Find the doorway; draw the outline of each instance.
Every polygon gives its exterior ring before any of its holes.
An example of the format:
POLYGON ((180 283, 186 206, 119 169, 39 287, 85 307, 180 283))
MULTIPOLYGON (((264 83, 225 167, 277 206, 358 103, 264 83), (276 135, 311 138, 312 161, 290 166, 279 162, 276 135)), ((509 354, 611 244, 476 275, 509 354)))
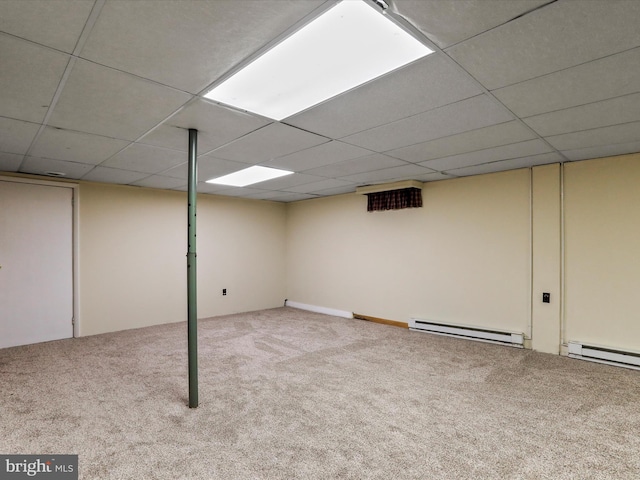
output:
POLYGON ((61 183, 31 183, 15 179, 0 179, 0 348, 30 344, 73 337, 74 297, 74 187, 61 183))

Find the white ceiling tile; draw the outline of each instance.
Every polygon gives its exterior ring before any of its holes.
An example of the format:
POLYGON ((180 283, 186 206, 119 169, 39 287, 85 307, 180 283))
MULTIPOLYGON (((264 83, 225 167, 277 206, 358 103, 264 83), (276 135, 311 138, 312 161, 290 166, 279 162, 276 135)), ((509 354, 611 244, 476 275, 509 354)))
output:
POLYGON ((343 189, 351 189, 355 188, 354 183, 346 181, 333 179, 325 179, 323 180, 287 188, 287 191, 298 193, 315 193, 323 190, 340 188, 343 189))
POLYGON ((293 187, 313 182, 324 180, 324 178, 303 174, 296 173, 270 180, 265 181, 254 184, 257 188, 267 190, 288 190, 293 187))
POLYGON ((155 0, 114 0, 105 4, 81 54, 84 58, 196 94, 235 65, 283 32, 291 25, 305 16, 321 4, 323 0, 309 0, 302 2, 275 0, 194 1, 190 0, 159 1, 155 0))
POLYGON ((509 122, 482 128, 401 148, 387 152, 388 155, 414 163, 474 151, 536 138, 536 134, 519 121, 514 120, 509 122))
POLYGON ((190 99, 190 95, 149 82, 118 71, 87 62, 78 60, 75 65, 51 117, 50 124, 57 127, 128 140, 134 140, 161 121, 190 99))
POLYGON ((1 56, 0 65, 0 116, 35 122, 41 122, 45 116, 64 72, 69 59, 68 55, 35 45, 29 42, 4 35, 0 35, 0 48, 1 56))
POLYGON ((186 182, 184 180, 176 178, 157 175, 153 175, 138 181, 132 183, 132 185, 140 186, 144 187, 162 189, 174 189, 180 187, 185 186, 186 182))
POLYGON ((612 1, 559 1, 447 49, 447 53, 490 90, 499 88, 640 46, 640 37, 638 33, 638 20, 640 16, 640 3, 636 0, 616 0, 612 1))
POLYGON ((130 184, 148 176, 148 174, 146 173, 137 172, 97 166, 91 171, 83 177, 83 180, 106 183, 123 184, 130 184))
POLYGON ((287 169, 292 171, 301 172, 310 169, 368 155, 372 153, 371 151, 352 145, 337 141, 332 141, 288 155, 265 162, 261 165, 278 168, 287 169))
POLYGON ((621 144, 606 145, 562 151, 563 154, 569 159, 573 161, 620 155, 640 152, 640 141, 635 141, 621 144))
POLYGON ((92 169, 93 165, 65 161, 32 157, 27 157, 20 167, 20 172, 41 175, 46 175, 46 172, 56 172, 65 173, 64 178, 72 178, 76 179, 80 178, 92 169))
POLYGON ((181 164, 185 162, 185 155, 178 151, 140 144, 131 144, 130 146, 116 155, 101 164, 101 166, 139 172, 152 173, 159 173, 181 164))
POLYGON ((401 15, 419 29, 431 40, 442 48, 449 46, 493 28, 515 18, 524 13, 549 2, 549 0, 459 0, 452 1, 440 0, 394 0, 392 4, 393 10, 401 15))
POLYGON ((640 76, 637 69, 640 64, 640 47, 635 49, 547 75, 494 91, 494 95, 512 111, 522 117, 560 110, 632 93, 640 92, 640 76))
POLYGON ((23 155, 14 154, 12 153, 0 152, 0 171, 9 172, 16 172, 20 166, 23 159, 23 155))
POLYGON ((566 133, 631 122, 640 121, 640 93, 637 93, 567 109, 534 116, 523 120, 541 136, 547 136, 566 133))
POLYGON ((39 129, 37 124, 0 117, 0 151, 8 153, 25 154, 39 129))
POLYGON ((139 142, 184 151, 188 151, 188 129, 198 129, 198 153, 205 153, 245 135, 250 132, 267 125, 270 121, 265 119, 217 105, 204 100, 198 99, 173 116, 162 125, 142 138, 139 142))
POLYGON ((384 182, 397 180, 414 179, 414 177, 433 174, 433 170, 414 164, 409 164, 405 165, 379 170, 340 177, 341 179, 357 183, 364 183, 366 184, 384 182))
POLYGON ((34 156, 90 164, 98 164, 110 157, 128 145, 129 142, 106 137, 51 127, 47 127, 39 137, 30 153, 34 156))
POLYGON ((381 169, 405 165, 408 163, 382 154, 369 155, 369 156, 352 159, 308 170, 304 173, 332 178, 361 173, 381 169))
POLYGON ((546 140, 552 145, 559 150, 571 150, 602 145, 626 143, 638 141, 640 137, 640 121, 630 123, 599 128, 577 132, 553 136, 546 137, 546 140))
POLYGON ((489 173, 532 167, 533 166, 554 163, 558 163, 563 161, 562 156, 555 152, 551 152, 544 154, 521 158, 494 162, 451 170, 449 173, 459 176, 475 175, 489 173))
POLYGON ((344 138, 343 141, 379 152, 394 150, 402 147, 483 127, 508 121, 513 119, 513 115, 503 107, 485 95, 481 95, 397 121, 393 123, 372 129, 344 138))
POLYGON ((471 152, 442 158, 419 163, 422 165, 440 171, 450 171, 454 169, 495 161, 504 160, 536 155, 552 151, 552 148, 542 140, 537 139, 471 152))
POLYGON ((95 2, 91 0, 1 0, 0 4, 0 30, 7 33, 66 52, 71 53, 74 49, 95 2))
POLYGON ((454 102, 480 94, 481 90, 478 86, 449 62, 437 54, 432 54, 423 59, 339 96, 286 120, 287 123, 334 138, 339 138, 382 125, 454 102))
POLYGON ((278 123, 272 123, 212 152, 215 157, 242 162, 249 164, 256 164, 327 142, 327 138, 286 125, 278 123))

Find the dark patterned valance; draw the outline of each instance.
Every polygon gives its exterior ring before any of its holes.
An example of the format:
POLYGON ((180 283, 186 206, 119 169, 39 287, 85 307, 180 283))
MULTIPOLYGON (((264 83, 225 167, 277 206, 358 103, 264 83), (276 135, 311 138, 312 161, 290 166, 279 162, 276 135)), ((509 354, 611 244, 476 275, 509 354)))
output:
POLYGON ((417 188, 407 188, 402 189, 371 193, 367 193, 368 201, 367 211, 375 211, 391 210, 409 208, 422 207, 422 202, 421 189, 417 188))

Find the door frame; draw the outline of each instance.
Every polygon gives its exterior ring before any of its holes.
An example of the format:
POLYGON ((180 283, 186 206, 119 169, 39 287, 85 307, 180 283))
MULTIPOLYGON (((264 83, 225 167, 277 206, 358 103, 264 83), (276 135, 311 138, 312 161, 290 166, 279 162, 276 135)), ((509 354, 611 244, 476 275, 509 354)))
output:
POLYGON ((0 175, 0 181, 17 183, 21 183, 71 189, 72 197, 72 282, 73 338, 81 336, 80 313, 79 278, 79 206, 79 184, 66 181, 49 181, 26 177, 0 175))

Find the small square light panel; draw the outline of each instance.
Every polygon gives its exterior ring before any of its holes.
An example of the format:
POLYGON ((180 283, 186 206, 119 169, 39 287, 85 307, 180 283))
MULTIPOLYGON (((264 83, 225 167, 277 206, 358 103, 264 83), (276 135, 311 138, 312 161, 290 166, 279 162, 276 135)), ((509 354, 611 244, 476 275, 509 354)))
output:
POLYGON ((281 120, 432 53, 430 49, 387 16, 362 0, 343 0, 307 24, 208 92, 204 97, 276 120, 281 120))
POLYGON ((206 181, 208 183, 232 186, 238 187, 242 187, 288 175, 294 172, 259 166, 253 166, 239 171, 206 181))

